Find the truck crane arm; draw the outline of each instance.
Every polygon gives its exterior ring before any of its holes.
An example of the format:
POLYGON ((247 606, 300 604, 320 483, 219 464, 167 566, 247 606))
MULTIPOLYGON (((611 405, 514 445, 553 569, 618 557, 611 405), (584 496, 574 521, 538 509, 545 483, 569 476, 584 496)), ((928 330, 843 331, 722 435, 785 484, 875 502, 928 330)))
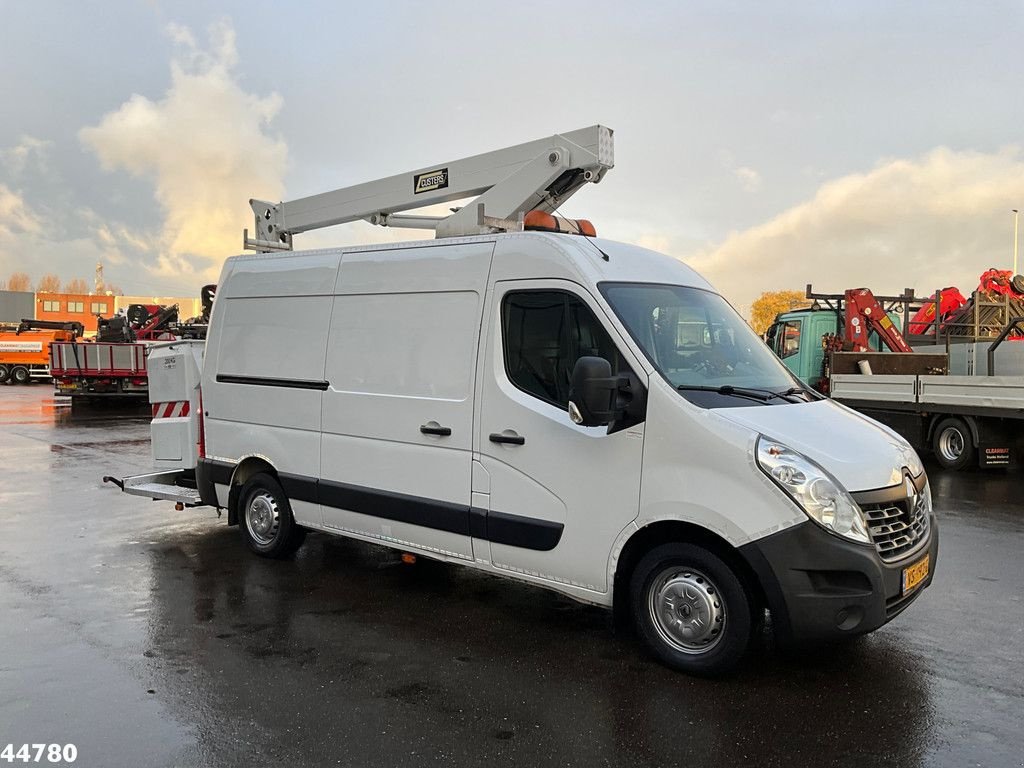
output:
POLYGON ((84 334, 84 326, 81 322, 75 321, 50 321, 30 319, 22 319, 16 330, 16 335, 32 330, 62 330, 70 333, 72 339, 80 337, 84 334))
POLYGON ((844 333, 845 341, 853 346, 853 351, 860 352, 870 351, 868 337, 870 330, 874 330, 885 345, 893 352, 914 352, 911 347, 886 313, 884 309, 868 288, 848 289, 845 293, 845 312, 844 333))
POLYGON ((433 229, 438 237, 485 234, 522 228, 522 217, 531 209, 551 213, 587 183, 597 183, 614 164, 612 130, 598 124, 594 126, 450 162, 429 166, 407 173, 286 202, 249 201, 255 216, 255 238, 249 239, 248 229, 244 231, 243 248, 261 251, 291 250, 294 234, 363 219, 377 225, 433 229), (404 212, 475 196, 475 205, 468 205, 445 216, 423 216, 404 212))

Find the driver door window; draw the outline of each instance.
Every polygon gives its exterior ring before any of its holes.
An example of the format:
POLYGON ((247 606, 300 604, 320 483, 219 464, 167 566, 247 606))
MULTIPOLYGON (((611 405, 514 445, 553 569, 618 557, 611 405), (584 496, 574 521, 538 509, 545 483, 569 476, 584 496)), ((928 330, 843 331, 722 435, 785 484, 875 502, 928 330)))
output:
POLYGON ((502 304, 502 322, 505 368, 509 379, 517 388, 564 410, 567 406, 573 369, 578 358, 585 356, 602 357, 610 362, 614 374, 626 369, 620 354, 602 325, 582 300, 565 291, 520 291, 507 294, 502 304))

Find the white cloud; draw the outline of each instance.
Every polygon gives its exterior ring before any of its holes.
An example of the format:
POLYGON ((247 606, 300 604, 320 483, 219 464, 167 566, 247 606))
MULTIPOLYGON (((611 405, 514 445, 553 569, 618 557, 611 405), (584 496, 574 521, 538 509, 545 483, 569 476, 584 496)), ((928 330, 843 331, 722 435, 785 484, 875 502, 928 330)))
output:
POLYGON ((140 239, 123 225, 115 222, 107 223, 91 208, 82 208, 67 214, 31 206, 20 193, 0 183, 0 277, 14 271, 26 271, 34 279, 47 272, 55 272, 65 280, 81 276, 91 283, 90 277, 97 262, 116 269, 107 272, 111 282, 138 280, 138 264, 153 247, 140 239))
POLYGON ((98 125, 81 129, 79 139, 98 156, 105 170, 122 170, 155 181, 155 197, 164 212, 163 230, 153 238, 124 230, 124 238, 138 245, 154 240, 155 261, 147 265, 155 273, 167 276, 195 275, 196 281, 216 279, 223 259, 240 251, 242 227, 252 226, 248 198, 281 199, 287 155, 285 141, 266 132, 282 104, 279 95, 253 95, 240 88, 234 69, 238 60, 233 27, 226 20, 209 27, 207 48, 200 47, 190 29, 173 23, 166 31, 178 48, 171 64, 171 87, 157 102, 137 93, 101 119, 98 125))
POLYGON ((20 194, 12 190, 5 185, 0 184, 0 242, 10 240, 20 235, 39 233, 42 227, 42 222, 38 214, 31 209, 20 194))
POLYGON ((46 170, 49 150, 53 142, 28 135, 22 135, 17 145, 0 151, 0 162, 13 177, 21 176, 28 168, 32 167, 41 172, 46 170))
POLYGON ((937 148, 921 158, 888 160, 867 173, 849 175, 823 184, 812 198, 751 229, 730 234, 722 243, 697 251, 684 260, 709 278, 742 310, 764 290, 801 289, 809 282, 822 292, 837 292, 850 287, 866 286, 879 293, 898 292, 910 286, 923 296, 937 288, 955 284, 965 292, 975 289, 979 273, 993 264, 1008 269, 1012 258, 1013 221, 1010 209, 1024 203, 1024 155, 1017 146, 992 153, 937 148))

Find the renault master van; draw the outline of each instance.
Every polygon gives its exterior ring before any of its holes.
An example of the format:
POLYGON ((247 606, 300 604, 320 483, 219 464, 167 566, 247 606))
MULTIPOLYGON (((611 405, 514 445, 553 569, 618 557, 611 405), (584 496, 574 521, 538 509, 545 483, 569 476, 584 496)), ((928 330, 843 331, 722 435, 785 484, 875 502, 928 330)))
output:
POLYGON ((583 602, 628 610, 643 641, 661 662, 688 673, 720 674, 738 663, 767 612, 781 641, 841 640, 877 629, 908 607, 934 578, 938 537, 928 480, 916 452, 898 434, 801 386, 712 285, 680 261, 642 248, 591 237, 528 231, 390 245, 233 257, 223 267, 201 370, 201 415, 196 483, 202 502, 226 509, 250 550, 263 557, 285 558, 313 531, 364 540, 552 589, 583 602))

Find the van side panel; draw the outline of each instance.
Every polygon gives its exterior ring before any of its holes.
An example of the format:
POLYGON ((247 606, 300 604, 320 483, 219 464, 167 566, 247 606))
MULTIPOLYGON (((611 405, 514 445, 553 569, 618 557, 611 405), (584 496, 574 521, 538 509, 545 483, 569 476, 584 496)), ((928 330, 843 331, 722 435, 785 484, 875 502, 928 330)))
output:
MULTIPOLYGON (((262 256, 233 259, 222 279, 208 343, 203 388, 207 456, 235 463, 248 456, 262 456, 281 473, 315 479, 320 467, 320 425, 324 380, 324 362, 336 279, 341 259, 340 252, 320 252, 306 255, 262 256)), ((290 499, 298 523, 319 526, 323 520, 312 492, 308 500, 290 499)), ((226 500, 224 488, 219 493, 226 500)))
POLYGON ((325 377, 330 384, 323 396, 321 498, 325 526, 467 559, 473 556, 469 531, 470 478, 473 424, 472 399, 481 314, 493 243, 485 242, 412 249, 405 251, 346 253, 342 262, 331 321, 325 377), (420 428, 450 430, 450 435, 426 434, 420 428))

